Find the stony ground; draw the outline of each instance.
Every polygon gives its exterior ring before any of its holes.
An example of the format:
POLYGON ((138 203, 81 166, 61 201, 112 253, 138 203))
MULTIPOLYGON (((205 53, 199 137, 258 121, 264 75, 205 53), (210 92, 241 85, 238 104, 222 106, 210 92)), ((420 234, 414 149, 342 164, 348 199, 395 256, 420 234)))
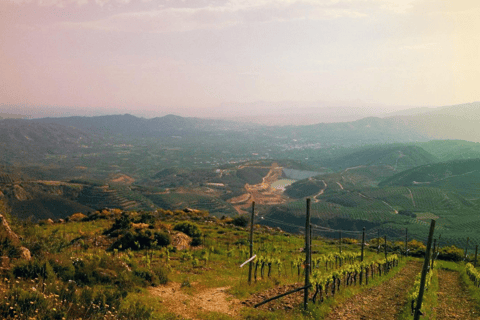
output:
POLYGON ((160 299, 166 311, 176 314, 189 319, 202 319, 202 313, 216 312, 227 315, 233 318, 237 318, 239 309, 241 306, 240 302, 227 293, 228 287, 200 289, 199 291, 191 290, 192 294, 185 293, 182 289, 180 283, 171 282, 164 286, 154 287, 149 289, 150 293, 160 299))
POLYGON ((352 297, 333 309, 326 319, 331 320, 348 320, 352 319, 371 320, 377 319, 381 320, 388 319, 395 319, 395 316, 401 312, 407 302, 407 294, 414 282, 415 275, 419 273, 421 269, 421 263, 413 261, 411 261, 391 279, 386 281, 380 285, 368 289, 352 297))
POLYGON ((446 270, 438 270, 439 288, 437 294, 437 305, 434 309, 437 320, 450 319, 460 319, 465 320, 476 319, 480 319, 480 315, 468 293, 457 272, 446 270))
MULTIPOLYGON (((245 306, 252 307, 258 303, 262 302, 267 299, 287 292, 303 286, 305 284, 299 283, 284 285, 273 288, 262 292, 254 294, 246 300, 242 302, 245 306)), ((258 308, 260 309, 273 311, 274 310, 288 310, 293 308, 297 305, 303 301, 303 290, 283 297, 263 305, 258 308)))

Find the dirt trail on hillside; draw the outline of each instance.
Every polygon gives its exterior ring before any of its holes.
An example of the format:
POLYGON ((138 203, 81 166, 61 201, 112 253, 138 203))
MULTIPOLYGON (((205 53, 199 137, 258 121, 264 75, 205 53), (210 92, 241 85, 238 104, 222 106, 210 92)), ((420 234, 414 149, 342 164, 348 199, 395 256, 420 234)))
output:
POLYGON ((203 289, 192 295, 183 292, 179 283, 171 282, 164 286, 153 287, 148 290, 154 296, 158 297, 167 311, 188 319, 203 319, 202 313, 216 312, 227 315, 235 319, 238 317, 238 311, 241 306, 239 300, 231 298, 233 297, 225 292, 229 289, 229 287, 211 288, 203 289))
POLYGON ((474 301, 470 297, 465 286, 462 282, 458 273, 453 271, 443 270, 438 270, 439 288, 437 294, 438 305, 433 309, 436 313, 436 320, 451 319, 460 319, 464 320, 479 319, 480 315, 478 311, 475 307, 474 301))
POLYGON ((370 320, 377 319, 381 320, 388 319, 394 319, 397 314, 399 314, 407 302, 407 294, 414 282, 415 275, 419 273, 421 269, 421 263, 416 261, 411 261, 391 279, 378 286, 370 288, 354 296, 347 300, 342 304, 333 309, 331 313, 325 318, 328 320, 348 320, 352 319, 365 320, 370 320))

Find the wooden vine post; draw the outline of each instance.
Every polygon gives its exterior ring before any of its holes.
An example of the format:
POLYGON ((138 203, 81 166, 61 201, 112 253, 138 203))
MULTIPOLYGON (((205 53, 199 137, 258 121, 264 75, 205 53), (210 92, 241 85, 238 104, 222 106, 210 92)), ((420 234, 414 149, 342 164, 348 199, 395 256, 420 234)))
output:
POLYGON ((342 233, 343 232, 339 231, 339 252, 341 255, 342 251, 342 233))
POLYGON ((435 225, 435 220, 432 219, 431 222, 429 234, 427 244, 424 262, 422 270, 420 284, 418 297, 414 315, 414 320, 419 320, 421 315, 420 313, 425 287, 426 277, 428 270, 430 259, 430 253, 431 249, 432 241, 435 225))
POLYGON ((406 231, 405 236, 405 257, 408 257, 408 228, 406 228, 405 233, 406 231))
POLYGON ((474 263, 474 267, 478 266, 477 265, 477 257, 478 249, 478 245, 476 245, 475 252, 474 263))
MULTIPOLYGON (((255 201, 253 201, 252 203, 251 220, 250 218, 251 223, 250 228, 250 259, 253 255, 253 237, 254 221, 255 205, 255 201)), ((252 273, 253 267, 253 261, 254 260, 250 261, 249 266, 248 283, 251 284, 252 273)))
POLYGON ((433 250, 431 258, 431 267, 432 271, 434 267, 435 254, 436 250, 436 241, 438 240, 434 239, 433 248, 433 250))
POLYGON ((313 230, 311 223, 310 225, 310 229, 309 246, 309 263, 310 267, 309 269, 311 275, 312 273, 312 244, 313 240, 312 233, 313 233, 312 228, 313 230))
POLYGON ((469 237, 467 237, 466 245, 465 250, 464 254, 465 252, 464 260, 468 259, 467 258, 468 250, 469 241, 469 237))
POLYGON ((361 250, 361 262, 365 261, 364 260, 364 253, 365 237, 365 227, 363 227, 362 239, 361 250))
POLYGON ((384 235, 384 240, 385 246, 384 251, 385 255, 385 259, 387 259, 387 237, 388 236, 384 235))
POLYGON ((378 228, 377 232, 378 230, 377 241, 377 254, 379 254, 380 246, 380 231, 378 228))
POLYGON ((304 298, 304 310, 307 310, 308 304, 308 294, 309 282, 310 270, 309 272, 310 267, 309 263, 310 259, 310 249, 309 251, 310 243, 310 231, 309 233, 310 227, 310 198, 306 198, 306 211, 305 234, 305 249, 306 253, 305 264, 305 275, 304 298))

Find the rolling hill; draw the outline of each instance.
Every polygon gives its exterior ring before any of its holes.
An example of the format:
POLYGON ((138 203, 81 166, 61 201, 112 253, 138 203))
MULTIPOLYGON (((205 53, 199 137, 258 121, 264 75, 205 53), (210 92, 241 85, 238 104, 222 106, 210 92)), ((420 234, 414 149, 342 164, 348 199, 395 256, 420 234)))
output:
POLYGON ((428 165, 420 166, 397 174, 381 182, 379 186, 416 186, 420 185, 440 187, 445 189, 454 191, 469 197, 476 198, 480 197, 480 187, 478 183, 480 176, 480 158, 475 159, 457 160, 428 165))
POLYGON ((42 123, 28 120, 14 119, 5 119, 0 121, 0 162, 4 164, 34 163, 48 156, 57 156, 81 151, 83 146, 91 142, 93 138, 88 134, 75 128, 70 128, 57 124, 42 123))

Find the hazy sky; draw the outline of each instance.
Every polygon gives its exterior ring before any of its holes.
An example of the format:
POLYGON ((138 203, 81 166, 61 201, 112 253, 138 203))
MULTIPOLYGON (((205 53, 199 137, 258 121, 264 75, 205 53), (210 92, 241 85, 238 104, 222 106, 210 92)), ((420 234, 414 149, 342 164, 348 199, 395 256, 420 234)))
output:
POLYGON ((354 101, 364 105, 441 106, 480 100, 480 1, 346 0, 111 0, 0 0, 0 105, 23 104, 30 106, 67 106, 81 114, 92 113, 96 110, 150 114, 193 110, 195 114, 224 102, 285 101, 354 101))

